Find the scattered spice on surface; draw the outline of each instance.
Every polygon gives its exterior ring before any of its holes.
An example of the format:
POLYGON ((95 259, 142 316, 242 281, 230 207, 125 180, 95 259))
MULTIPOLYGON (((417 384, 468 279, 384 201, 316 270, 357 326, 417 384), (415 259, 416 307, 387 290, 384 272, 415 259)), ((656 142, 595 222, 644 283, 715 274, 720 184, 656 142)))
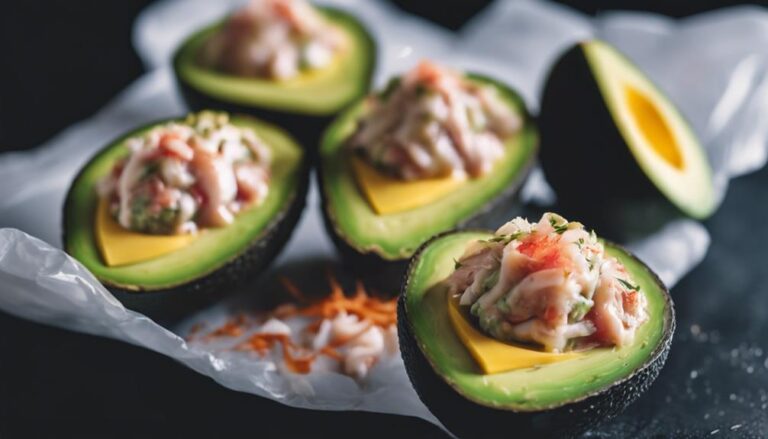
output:
POLYGON ((239 313, 228 319, 221 325, 202 333, 205 328, 203 323, 193 324, 187 336, 187 341, 206 342, 227 339, 237 339, 226 350, 254 353, 264 358, 279 346, 283 363, 288 371, 301 374, 310 373, 317 358, 323 356, 335 361, 343 373, 363 379, 383 354, 397 352, 396 324, 397 320, 397 298, 383 299, 369 294, 362 282, 357 281, 353 295, 345 295, 342 287, 333 274, 328 273, 330 292, 319 299, 311 299, 288 278, 281 277, 279 281, 294 301, 280 305, 269 311, 261 311, 250 314, 239 313), (289 320, 299 330, 294 330, 287 324, 289 320))

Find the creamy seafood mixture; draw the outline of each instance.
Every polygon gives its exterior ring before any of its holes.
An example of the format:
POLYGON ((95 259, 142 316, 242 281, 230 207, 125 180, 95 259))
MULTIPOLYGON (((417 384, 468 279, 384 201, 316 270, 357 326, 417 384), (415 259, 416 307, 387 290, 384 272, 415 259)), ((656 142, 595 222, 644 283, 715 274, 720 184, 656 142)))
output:
POLYGON ((478 177, 490 171, 495 161, 504 154, 504 141, 519 131, 522 124, 521 116, 503 101, 494 87, 467 79, 462 73, 425 61, 415 68, 390 84, 384 92, 370 97, 370 110, 360 121, 356 131, 350 138, 349 146, 377 169, 403 180, 410 180, 457 175, 478 177))
POLYGON ((201 60, 205 64, 235 75, 276 79, 288 79, 296 76, 304 71, 323 68, 329 65, 336 54, 342 50, 345 44, 344 34, 329 23, 314 7, 304 0, 252 0, 248 5, 232 14, 226 21, 222 28, 208 40, 201 50, 201 60))
POLYGON ((130 154, 116 163, 111 172, 99 182, 98 191, 101 197, 108 200, 110 211, 120 225, 127 229, 150 234, 175 234, 195 232, 199 227, 219 227, 232 223, 237 212, 259 203, 268 195, 271 152, 253 130, 232 125, 226 113, 202 112, 188 116, 184 122, 172 122, 158 126, 143 134, 125 140, 130 154))
POLYGON ((456 263, 456 270, 446 281, 451 293, 458 296, 460 305, 468 306, 484 332, 499 340, 539 344, 547 351, 561 352, 572 349, 583 349, 595 346, 621 346, 631 343, 638 327, 648 319, 646 298, 625 268, 616 258, 609 257, 593 232, 589 234, 580 223, 568 221, 556 214, 546 212, 538 223, 530 223, 518 217, 499 228, 491 239, 473 242, 456 263))

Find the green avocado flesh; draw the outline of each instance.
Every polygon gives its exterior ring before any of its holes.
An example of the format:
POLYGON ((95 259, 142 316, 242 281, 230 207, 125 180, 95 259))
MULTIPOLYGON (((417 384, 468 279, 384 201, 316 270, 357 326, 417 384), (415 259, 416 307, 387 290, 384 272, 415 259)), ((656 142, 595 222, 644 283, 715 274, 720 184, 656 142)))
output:
POLYGON ((598 39, 577 44, 563 55, 550 72, 542 100, 540 121, 543 135, 541 161, 548 179, 563 201, 577 203, 588 196, 600 204, 609 199, 660 199, 688 216, 701 219, 711 215, 717 205, 711 168, 704 148, 681 113, 661 90, 633 63, 613 47, 598 39))
POLYGON ((665 290, 656 278, 644 265, 624 250, 606 243, 606 253, 619 259, 647 297, 650 319, 639 328, 633 344, 617 349, 601 348, 588 351, 582 357, 536 367, 488 375, 483 374, 455 332, 448 316, 446 291, 441 283, 454 269, 454 265, 470 242, 479 239, 488 239, 493 234, 480 232, 456 232, 437 238, 424 248, 412 262, 405 292, 405 307, 407 319, 419 348, 431 365, 437 375, 441 376, 454 390, 469 400, 485 406, 516 411, 535 411, 548 409, 576 401, 601 391, 631 376, 640 368, 652 360, 669 327, 670 311, 665 290))
POLYGON ((609 109, 630 150, 645 173, 663 194, 684 211, 695 217, 705 217, 711 214, 714 199, 711 172, 707 158, 700 143, 684 118, 663 93, 631 63, 612 47, 599 40, 584 44, 584 50, 609 109), (681 171, 670 165, 663 155, 655 151, 654 138, 657 142, 672 141, 677 143, 685 168, 681 171), (627 81, 638 88, 649 104, 639 103, 647 121, 638 123, 636 114, 631 112, 626 92, 622 88, 627 81), (647 129, 668 132, 673 139, 664 139, 665 133, 647 134, 647 129), (644 130, 643 124, 656 124, 657 128, 649 127, 644 130))
POLYGON ((107 266, 102 260, 94 234, 95 213, 98 201, 96 185, 101 178, 109 173, 117 160, 129 153, 125 143, 128 138, 141 135, 155 126, 167 123, 166 121, 141 128, 124 136, 107 147, 90 161, 81 172, 70 189, 65 210, 65 250, 84 265, 103 283, 129 290, 153 291, 186 284, 215 271, 237 257, 262 236, 263 229, 293 202, 301 179, 302 148, 279 128, 251 118, 234 116, 229 121, 235 125, 252 128, 271 150, 273 157, 268 195, 263 203, 239 214, 233 223, 225 227, 204 229, 199 238, 180 250, 143 262, 122 266, 107 266))
POLYGON ((535 156, 538 143, 537 131, 528 119, 524 105, 518 96, 505 87, 487 78, 470 76, 475 81, 495 87, 500 91, 499 96, 524 117, 525 125, 519 133, 507 141, 505 155, 487 175, 466 182, 454 192, 428 205, 395 214, 380 215, 375 212, 359 189, 349 160, 351 156, 345 148, 347 138, 354 132, 358 119, 365 113, 365 101, 358 103, 342 114, 329 126, 322 140, 320 150, 321 182, 325 204, 324 208, 336 234, 340 235, 350 246, 363 253, 373 252, 385 260, 401 260, 410 257, 419 245, 435 234, 455 227, 471 217, 524 178, 535 156))
POLYGON ((335 26, 344 32, 347 37, 348 46, 328 68, 310 72, 299 77, 281 81, 265 79, 240 77, 220 72, 199 64, 196 57, 205 41, 222 27, 222 21, 193 34, 180 48, 174 60, 174 67, 180 80, 202 93, 222 101, 245 106, 255 106, 312 115, 331 115, 366 92, 372 67, 375 60, 375 50, 371 37, 358 21, 346 13, 331 8, 319 8, 320 12, 335 26))

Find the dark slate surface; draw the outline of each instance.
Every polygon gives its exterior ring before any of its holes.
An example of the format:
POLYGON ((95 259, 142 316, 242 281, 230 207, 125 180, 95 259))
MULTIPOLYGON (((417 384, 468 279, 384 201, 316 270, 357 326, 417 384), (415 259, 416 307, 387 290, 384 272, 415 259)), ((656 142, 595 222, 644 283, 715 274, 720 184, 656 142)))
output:
MULTIPOLYGON (((273 402, 226 389, 160 355, 117 342, 50 328, 0 314, 0 438, 75 437, 224 437, 228 434, 264 437, 446 437, 438 428, 417 419, 373 414, 318 412, 287 408, 273 402)), ((623 415, 586 436, 603 438, 624 437, 768 437, 768 265, 768 230, 763 223, 768 211, 768 169, 734 181, 722 209, 706 224, 714 240, 708 258, 672 291, 676 303, 678 329, 668 362, 653 388, 623 415)), ((118 2, 52 0, 5 5, 0 18, 0 47, 5 59, 0 70, 0 150, 32 146, 72 122, 89 114, 140 72, 140 66, 130 49, 128 36, 132 17, 147 0, 118 2), (43 54, 52 53, 53 63, 43 54)), ((454 13, 443 8, 435 19, 454 28, 473 8, 465 7, 454 13)), ((655 2, 677 15, 696 8, 690 2, 655 2)), ((591 2, 582 2, 585 8, 600 8, 591 2)))
MULTIPOLYGON (((318 412, 292 409, 252 396, 229 391, 159 355, 114 341, 61 331, 0 314, 0 437, 101 437, 106 432, 128 437, 149 437, 172 428, 196 436, 222 428, 226 430, 264 433, 273 437, 354 437, 363 432, 374 436, 443 437, 440 431, 421 420, 373 414, 318 412)), ((712 437, 767 437, 768 431, 768 273, 766 269, 768 230, 760 222, 768 213, 768 169, 734 181, 725 204, 707 224, 714 240, 706 260, 672 290, 679 323, 668 362, 652 389, 620 417, 586 437, 612 438, 701 437, 714 433, 712 437)))
POLYGON ((668 361, 651 391, 619 418, 591 436, 596 437, 704 437, 768 437, 768 283, 767 257, 768 231, 759 225, 760 220, 768 211, 768 168, 732 181, 727 198, 718 212, 705 224, 712 237, 712 244, 705 260, 672 290, 678 322, 677 330, 668 361))

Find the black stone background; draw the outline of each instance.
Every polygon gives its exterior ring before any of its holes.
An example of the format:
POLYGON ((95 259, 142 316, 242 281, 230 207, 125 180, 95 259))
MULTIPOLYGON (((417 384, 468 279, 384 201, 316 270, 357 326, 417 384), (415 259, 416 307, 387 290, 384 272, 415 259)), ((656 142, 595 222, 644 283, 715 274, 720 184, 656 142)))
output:
MULTIPOLYGON (((0 438, 74 437, 79 438, 129 437, 432 437, 445 437, 438 428, 418 419, 356 412, 323 412, 292 409, 257 397, 230 391, 158 354, 118 342, 37 325, 0 313, 0 438)), ((706 260, 672 290, 678 317, 678 329, 668 362, 654 387, 623 415, 587 436, 594 437, 768 437, 768 245, 768 190, 768 169, 733 181, 727 199, 717 214, 705 223, 714 240, 706 260)), ((0 7, 0 151, 33 147, 70 124, 91 115, 110 98, 144 71, 129 42, 132 19, 149 0, 98 1, 94 0, 5 1, 0 7)), ((591 13, 614 8, 655 10, 675 17, 737 2, 706 0, 561 0, 591 13)), ((462 2, 438 8, 436 2, 395 1, 403 7, 455 30, 487 2, 462 2)))

